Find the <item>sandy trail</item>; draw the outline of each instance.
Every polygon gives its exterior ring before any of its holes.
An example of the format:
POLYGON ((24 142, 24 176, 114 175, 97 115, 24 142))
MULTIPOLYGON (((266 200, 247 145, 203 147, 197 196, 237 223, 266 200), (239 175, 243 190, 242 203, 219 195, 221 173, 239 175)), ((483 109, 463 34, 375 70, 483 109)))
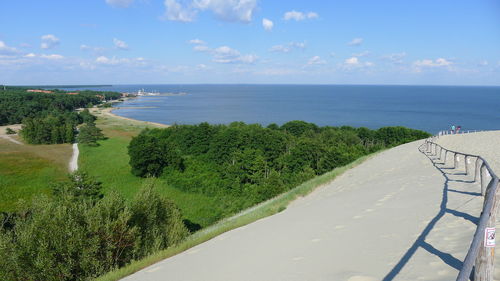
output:
POLYGON ((266 280, 346 280, 350 281, 397 280, 454 280, 465 256, 476 227, 475 223, 482 207, 482 199, 477 192, 479 188, 477 184, 466 183, 469 178, 449 169, 438 169, 426 155, 418 151, 421 141, 403 145, 384 152, 345 173, 330 184, 295 202, 283 212, 221 235, 171 258, 164 260, 128 277, 123 280, 182 280, 186 281, 235 280, 247 281, 266 280))
POLYGON ((24 144, 22 142, 15 140, 17 139, 12 138, 12 136, 10 135, 0 135, 0 139, 1 138, 5 139, 16 144, 20 145, 24 144))
POLYGON ((73 143, 72 148, 73 151, 72 156, 69 163, 69 170, 70 172, 74 172, 78 170, 78 164, 79 150, 78 145, 77 143, 73 143))

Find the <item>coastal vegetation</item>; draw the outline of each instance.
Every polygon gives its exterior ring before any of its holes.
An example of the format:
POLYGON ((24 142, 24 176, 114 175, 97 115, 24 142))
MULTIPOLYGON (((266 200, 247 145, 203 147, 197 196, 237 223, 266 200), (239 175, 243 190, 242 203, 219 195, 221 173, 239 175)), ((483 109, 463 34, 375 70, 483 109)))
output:
POLYGON ((34 200, 21 213, 0 215, 0 280, 87 280, 124 265, 132 261, 179 243, 188 233, 182 221, 182 217, 179 210, 171 201, 159 196, 152 185, 147 185, 128 203, 119 194, 100 195, 100 183, 89 178, 85 173, 72 174, 70 181, 53 187, 53 197, 41 196, 34 200))
POLYGON ((185 192, 202 194, 211 197, 219 198, 220 205, 223 207, 219 216, 224 217, 285 192, 314 177, 349 163, 363 156, 380 150, 427 137, 427 133, 402 127, 386 127, 374 131, 366 128, 338 127, 319 127, 314 124, 301 121, 291 121, 280 126, 273 124, 266 128, 256 124, 245 124, 241 122, 235 122, 228 125, 211 125, 207 123, 196 125, 177 125, 164 129, 145 130, 131 140, 128 150, 132 175, 143 177, 156 177, 185 192))
POLYGON ((44 117, 57 112, 71 112, 78 108, 82 108, 102 103, 104 101, 119 99, 122 95, 116 92, 112 92, 90 91, 91 90, 70 92, 59 90, 46 90, 34 89, 23 87, 5 87, 5 89, 0 88, 0 126, 5 125, 21 123, 26 118, 44 117))

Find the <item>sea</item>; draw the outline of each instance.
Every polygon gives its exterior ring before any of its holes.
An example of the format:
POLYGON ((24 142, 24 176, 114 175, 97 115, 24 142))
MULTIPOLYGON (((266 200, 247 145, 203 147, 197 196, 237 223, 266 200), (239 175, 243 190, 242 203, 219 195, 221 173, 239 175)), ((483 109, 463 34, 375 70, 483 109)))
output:
POLYGON ((120 108, 112 112, 118 115, 139 120, 170 124, 197 124, 203 122, 214 124, 228 124, 235 121, 242 121, 246 123, 257 123, 266 126, 271 123, 281 124, 294 120, 301 120, 314 123, 321 126, 342 126, 365 127, 373 129, 388 126, 403 126, 433 133, 448 129, 453 125, 461 126, 462 130, 500 130, 500 87, 460 86, 396 86, 374 85, 254 85, 236 84, 232 85, 198 84, 192 85, 121 85, 68 88, 66 90, 81 90, 85 89, 124 92, 137 92, 142 89, 147 92, 174 93, 186 93, 181 95, 143 96, 114 105, 120 108))

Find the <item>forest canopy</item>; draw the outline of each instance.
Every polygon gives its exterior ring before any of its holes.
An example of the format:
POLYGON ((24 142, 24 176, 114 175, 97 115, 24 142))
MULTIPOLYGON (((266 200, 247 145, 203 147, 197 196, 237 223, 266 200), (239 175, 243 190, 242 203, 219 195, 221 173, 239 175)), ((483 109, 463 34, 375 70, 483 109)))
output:
POLYGON ((36 90, 45 91, 40 89, 34 89, 23 87, 0 87, 0 126, 20 123, 26 118, 44 117, 51 114, 71 111, 91 105, 96 105, 101 103, 101 102, 120 98, 122 94, 115 92, 89 91, 75 91, 70 94, 69 92, 60 90, 49 90, 50 93, 38 92, 28 92, 28 90, 36 90))
POLYGON ((428 137, 429 133, 402 127, 386 127, 375 130, 364 128, 319 126, 303 121, 291 121, 280 126, 273 124, 266 127, 256 124, 247 124, 240 122, 235 122, 228 125, 211 125, 207 123, 196 125, 177 125, 164 129, 145 130, 131 141, 129 148, 131 171, 134 175, 145 177, 160 177, 175 187, 185 191, 202 193, 208 195, 234 198, 234 206, 225 206, 235 211, 270 198, 290 189, 311 178, 352 162, 360 157, 386 148, 428 137))

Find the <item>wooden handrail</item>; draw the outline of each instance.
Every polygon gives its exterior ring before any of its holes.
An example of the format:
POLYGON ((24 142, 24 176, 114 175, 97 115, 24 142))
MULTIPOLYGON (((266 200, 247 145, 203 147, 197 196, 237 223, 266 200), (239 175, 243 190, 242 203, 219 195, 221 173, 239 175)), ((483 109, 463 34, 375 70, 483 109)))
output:
POLYGON ((478 181, 478 173, 480 176, 480 182, 482 190, 482 195, 485 196, 482 212, 472 241, 456 281, 464 281, 469 280, 474 267, 474 281, 492 281, 493 277, 494 247, 485 247, 485 234, 486 228, 494 228, 496 223, 496 215, 499 202, 497 196, 497 192, 499 184, 499 179, 487 161, 481 156, 455 151, 444 148, 440 145, 428 139, 425 143, 428 152, 432 153, 433 147, 436 156, 439 147, 439 159, 441 159, 442 151, 445 150, 445 160, 447 153, 452 153, 454 158, 454 168, 457 168, 457 155, 463 155, 465 160, 466 174, 469 172, 467 160, 469 157, 476 158, 474 177, 474 181, 478 181), (489 181, 484 173, 487 171, 491 178, 489 181))

